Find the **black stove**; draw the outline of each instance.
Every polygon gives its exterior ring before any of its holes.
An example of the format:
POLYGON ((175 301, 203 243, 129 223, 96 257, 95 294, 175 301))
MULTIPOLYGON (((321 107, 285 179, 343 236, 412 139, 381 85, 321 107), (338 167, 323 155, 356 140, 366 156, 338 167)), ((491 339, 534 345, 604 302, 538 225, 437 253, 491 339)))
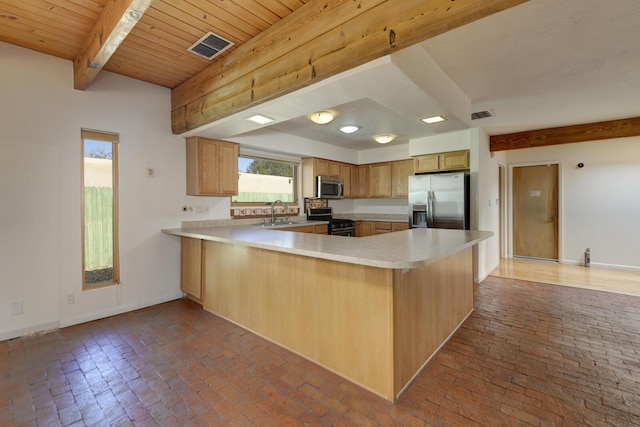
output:
POLYGON ((333 218, 332 208, 328 207, 329 208, 309 208, 307 212, 307 220, 325 221, 329 221, 328 234, 332 235, 351 236, 355 236, 355 225, 354 220, 333 218))

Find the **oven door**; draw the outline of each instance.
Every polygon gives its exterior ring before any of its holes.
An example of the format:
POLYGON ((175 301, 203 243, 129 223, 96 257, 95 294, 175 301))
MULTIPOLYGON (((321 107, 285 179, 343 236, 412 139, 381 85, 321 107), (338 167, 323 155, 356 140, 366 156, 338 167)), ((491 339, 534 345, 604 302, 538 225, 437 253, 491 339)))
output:
POLYGON ((337 229, 332 229, 330 235, 354 237, 355 235, 355 229, 353 228, 341 228, 337 229))

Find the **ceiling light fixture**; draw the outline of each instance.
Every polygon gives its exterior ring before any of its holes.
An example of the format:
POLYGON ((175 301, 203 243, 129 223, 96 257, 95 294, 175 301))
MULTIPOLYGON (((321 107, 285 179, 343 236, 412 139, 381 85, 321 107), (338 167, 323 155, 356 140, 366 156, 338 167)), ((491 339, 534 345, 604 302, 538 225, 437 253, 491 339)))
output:
POLYGON ((248 120, 261 125, 264 125, 272 122, 275 121, 274 119, 258 114, 246 119, 248 120))
POLYGON ((431 124, 441 122, 447 120, 447 117, 444 115, 440 115, 438 116, 428 117, 420 119, 422 121, 427 124, 431 124))
POLYGON ((392 141, 396 138, 396 135, 390 134, 385 134, 381 135, 378 135, 374 137, 375 141, 381 144, 386 144, 392 141))
POLYGON ((332 112, 328 111, 318 111, 320 112, 311 113, 313 114, 309 115, 309 119, 315 123, 320 124, 326 124, 330 122, 334 119, 334 115, 332 112))
POLYGON ((349 134, 353 133, 359 130, 360 128, 359 126, 353 125, 347 125, 339 128, 340 131, 344 133, 349 134))

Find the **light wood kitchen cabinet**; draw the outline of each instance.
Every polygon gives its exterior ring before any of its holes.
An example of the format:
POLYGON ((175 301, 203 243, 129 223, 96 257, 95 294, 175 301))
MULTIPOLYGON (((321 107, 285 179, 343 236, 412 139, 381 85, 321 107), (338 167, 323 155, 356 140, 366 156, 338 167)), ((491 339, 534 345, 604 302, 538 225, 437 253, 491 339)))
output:
POLYGON ((392 231, 396 232, 397 231, 409 230, 409 225, 408 221, 406 222, 395 222, 391 223, 392 225, 392 231))
POLYGON ((409 160, 395 161, 391 163, 391 197, 404 197, 408 196, 408 178, 414 174, 414 161, 410 159, 409 160))
POLYGON ((302 173, 303 197, 316 197, 316 176, 322 175, 323 176, 343 177, 343 166, 347 164, 342 163, 319 158, 304 158, 302 164, 302 173))
POLYGON ((343 163, 341 165, 341 171, 340 175, 343 180, 343 192, 344 198, 352 198, 352 193, 351 189, 352 187, 351 183, 352 179, 352 165, 343 163))
POLYGON ((451 170, 468 169, 470 166, 470 150, 465 150, 461 151, 444 153, 440 154, 440 170, 451 170))
POLYGON ((351 170, 351 198, 358 198, 360 197, 359 190, 359 173, 358 166, 356 165, 352 165, 351 170))
POLYGON ((380 222, 378 221, 374 223, 374 234, 376 235, 380 234, 384 234, 392 232, 392 224, 389 222, 380 222))
POLYGON ((384 162, 380 163, 369 164, 370 172, 370 182, 369 195, 374 198, 391 197, 392 192, 391 177, 391 162, 384 162))
POLYGON ((431 155, 426 155, 418 156, 414 158, 414 167, 415 173, 428 172, 435 172, 439 170, 439 158, 438 154, 433 154, 431 155))
POLYGON ((373 235, 375 231, 374 222, 372 221, 355 221, 355 237, 365 237, 373 235))
POLYGON ((203 277, 202 260, 203 258, 202 253, 203 247, 201 239, 190 238, 186 237, 181 237, 181 270, 180 289, 191 299, 202 304, 203 288, 202 290, 203 277))
POLYGON ((405 230, 409 229, 408 221, 406 222, 375 221, 355 221, 355 237, 363 237, 405 230))
POLYGON ((198 196, 228 196, 237 195, 238 191, 238 144, 199 137, 188 137, 186 141, 186 148, 187 194, 198 196))
POLYGON ((276 228, 274 230, 285 231, 289 231, 305 233, 320 234, 328 234, 328 224, 323 224, 321 225, 312 225, 292 227, 276 228))
MULTIPOLYGON (((357 179, 356 178, 357 186, 357 196, 353 196, 351 197, 366 198, 370 197, 370 165, 359 165, 354 167, 356 171, 357 179)), ((354 191, 353 184, 352 186, 352 192, 354 191)))
POLYGON ((462 150, 460 151, 449 152, 419 156, 414 157, 414 165, 415 173, 434 172, 452 170, 468 169, 470 166, 470 150, 462 150))

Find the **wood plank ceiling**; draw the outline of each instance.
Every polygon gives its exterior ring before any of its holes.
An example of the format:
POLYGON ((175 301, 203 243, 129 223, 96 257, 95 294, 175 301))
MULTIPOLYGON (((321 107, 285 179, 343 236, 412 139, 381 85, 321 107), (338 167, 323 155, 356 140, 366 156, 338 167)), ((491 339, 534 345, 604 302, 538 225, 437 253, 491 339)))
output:
MULTIPOLYGON (((154 0, 142 15, 138 22, 104 66, 105 70, 172 89, 210 65, 210 61, 186 50, 207 32, 211 31, 233 42, 234 46, 220 55, 214 61, 222 58, 300 7, 310 0, 154 0)), ((109 3, 119 3, 112 0, 0 0, 0 40, 12 44, 72 61, 74 60, 97 23, 101 13, 109 3)))
MULTIPOLYGON (((263 101, 283 94, 464 24, 517 5, 528 0, 468 0, 464 2, 449 0, 419 0, 404 2, 389 0, 237 0, 0 0, 0 41, 48 54, 74 62, 74 86, 84 91, 101 69, 172 89, 172 124, 175 134, 195 128, 263 101), (211 61, 186 50, 209 30, 235 44, 211 61)), ((639 135, 638 118, 491 137, 491 151, 581 141, 588 133, 592 139, 608 137, 611 129, 616 131, 615 136, 639 135)))

